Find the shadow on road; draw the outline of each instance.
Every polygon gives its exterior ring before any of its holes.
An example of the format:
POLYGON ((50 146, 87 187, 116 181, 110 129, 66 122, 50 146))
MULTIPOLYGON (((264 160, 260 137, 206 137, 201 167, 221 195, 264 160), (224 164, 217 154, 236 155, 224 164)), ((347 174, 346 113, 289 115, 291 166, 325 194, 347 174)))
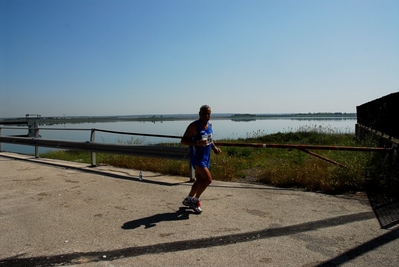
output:
POLYGON ((135 220, 130 221, 123 224, 122 229, 127 230, 138 228, 143 225, 146 229, 154 227, 158 223, 164 221, 170 221, 187 220, 189 219, 189 215, 190 213, 194 214, 194 212, 190 212, 187 208, 182 207, 177 211, 175 212, 158 214, 151 216, 135 220))

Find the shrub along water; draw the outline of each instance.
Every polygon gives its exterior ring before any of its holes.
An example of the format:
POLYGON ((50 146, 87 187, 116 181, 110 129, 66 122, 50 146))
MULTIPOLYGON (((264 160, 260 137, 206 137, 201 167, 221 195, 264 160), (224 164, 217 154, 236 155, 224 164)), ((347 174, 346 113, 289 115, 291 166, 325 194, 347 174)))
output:
MULTIPOLYGON (((388 187, 394 191, 398 189, 397 170, 393 170, 386 161, 387 157, 379 152, 369 152, 330 150, 322 150, 314 151, 318 154, 348 167, 346 169, 295 149, 232 147, 220 147, 223 152, 217 156, 212 154, 211 167, 214 180, 261 183, 279 187, 299 188, 311 191, 316 191, 333 194, 361 191, 365 190, 369 184, 388 187)), ((318 127, 303 127, 295 131, 263 135, 260 131, 248 134, 246 139, 228 140, 217 140, 221 142, 281 144, 324 145, 345 146, 373 146, 371 142, 365 143, 356 140, 354 134, 334 132, 330 129, 318 127)), ((112 154, 97 153, 97 163, 110 165, 125 168, 129 168, 157 172, 168 175, 189 176, 188 162, 180 160, 171 160, 112 154)), ((78 151, 52 151, 41 156, 43 157, 90 163, 90 153, 78 151)), ((178 146, 181 144, 167 144, 178 146)))

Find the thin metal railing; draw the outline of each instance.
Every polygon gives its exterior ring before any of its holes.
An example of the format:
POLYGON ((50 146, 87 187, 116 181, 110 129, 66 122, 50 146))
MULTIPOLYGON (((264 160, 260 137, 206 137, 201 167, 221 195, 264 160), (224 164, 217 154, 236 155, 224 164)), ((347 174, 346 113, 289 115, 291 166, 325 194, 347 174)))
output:
POLYGON ((157 134, 151 134, 139 133, 125 132, 115 131, 107 130, 97 129, 93 129, 96 131, 108 133, 120 134, 131 135, 143 136, 152 137, 170 138, 180 139, 183 137, 181 136, 163 135, 157 134))

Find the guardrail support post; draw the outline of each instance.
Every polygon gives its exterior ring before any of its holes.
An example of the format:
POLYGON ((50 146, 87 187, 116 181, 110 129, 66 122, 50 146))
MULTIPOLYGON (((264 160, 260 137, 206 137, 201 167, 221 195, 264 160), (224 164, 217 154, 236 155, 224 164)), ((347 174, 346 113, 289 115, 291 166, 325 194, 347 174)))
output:
MULTIPOLYGON (((2 152, 2 143, 0 141, 0 152, 2 152)), ((1 131, 2 129, 0 127, 0 137, 1 135, 1 131)))
POLYGON ((190 170, 190 182, 193 182, 195 179, 195 170, 193 166, 192 167, 191 162, 189 162, 190 170))
MULTIPOLYGON (((40 137, 39 133, 39 129, 38 126, 39 128, 38 124, 39 125, 37 120, 35 120, 34 123, 34 130, 35 128, 34 132, 35 138, 39 138, 40 137)), ((39 158, 40 157, 39 152, 39 146, 35 146, 35 158, 39 158)))
MULTIPOLYGON (((30 115, 28 113, 26 116, 28 128, 28 137, 38 138, 40 137, 39 132, 39 123, 40 115, 38 115, 35 117, 30 117, 30 115)), ((35 158, 39 158, 40 157, 39 152, 39 146, 35 146, 35 158)))
MULTIPOLYGON (((91 152, 91 166, 94 167, 96 166, 96 154, 95 152, 91 152)), ((95 130, 94 128, 92 129, 91 130, 90 142, 94 142, 95 140, 95 130)))

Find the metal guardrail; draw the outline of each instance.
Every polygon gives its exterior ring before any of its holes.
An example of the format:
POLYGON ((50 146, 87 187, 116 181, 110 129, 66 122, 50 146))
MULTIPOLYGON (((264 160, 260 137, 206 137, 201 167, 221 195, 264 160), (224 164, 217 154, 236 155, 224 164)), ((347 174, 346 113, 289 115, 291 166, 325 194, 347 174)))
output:
MULTIPOLYGON (((9 136, 1 136, 1 128, 11 129, 7 127, 0 127, 0 153, 2 150, 1 143, 6 143, 22 145, 35 146, 35 157, 39 159, 39 147, 46 147, 60 149, 68 149, 86 151, 91 152, 91 165, 96 167, 96 152, 131 155, 156 158, 162 158, 180 160, 187 160, 188 163, 190 158, 188 147, 179 147, 155 145, 133 145, 119 144, 101 143, 95 142, 95 132, 98 131, 110 133, 132 135, 138 135, 158 137, 177 138, 182 138, 177 136, 159 135, 132 133, 120 132, 96 129, 83 129, 91 131, 90 141, 71 141, 61 140, 45 139, 39 138, 39 128, 34 128, 30 127, 29 131, 35 130, 34 137, 9 136)), ((190 181, 194 181, 194 169, 190 165, 190 181)), ((42 130, 59 130, 61 129, 47 128, 40 128, 42 130)))
POLYGON ((0 142, 24 145, 62 149, 71 149, 94 152, 98 152, 133 155, 140 156, 162 158, 189 160, 189 152, 188 148, 182 147, 156 146, 130 145, 112 144, 92 142, 87 141, 85 142, 72 141, 54 140, 37 138, 15 137, 0 136, 0 142))

